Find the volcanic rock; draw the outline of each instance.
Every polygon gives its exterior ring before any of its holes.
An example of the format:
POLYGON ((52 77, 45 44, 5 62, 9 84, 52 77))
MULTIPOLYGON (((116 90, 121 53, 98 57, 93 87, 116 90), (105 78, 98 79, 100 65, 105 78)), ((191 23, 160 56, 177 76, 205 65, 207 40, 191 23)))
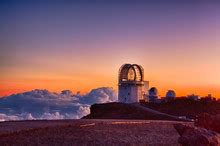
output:
POLYGON ((202 127, 216 132, 220 133, 220 114, 218 115, 203 114, 199 116, 195 123, 195 126, 202 127))
POLYGON ((174 124, 174 128, 176 129, 180 136, 180 139, 179 137, 178 142, 184 146, 216 146, 220 145, 220 135, 218 133, 202 128, 186 125, 178 123, 179 124, 174 124))

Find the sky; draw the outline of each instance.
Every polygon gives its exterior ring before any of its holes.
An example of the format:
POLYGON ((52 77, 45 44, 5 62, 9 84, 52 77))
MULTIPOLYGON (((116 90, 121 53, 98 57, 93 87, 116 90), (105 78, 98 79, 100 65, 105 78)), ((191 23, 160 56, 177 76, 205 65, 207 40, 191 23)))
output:
POLYGON ((212 0, 208 1, 198 0, 187 1, 174 0, 162 1, 158 0, 152 1, 126 1, 121 0, 117 1, 88 1, 84 0, 74 1, 23 1, 17 2, 12 0, 4 1, 0 1, 0 96, 4 96, 25 91, 29 91, 35 89, 46 89, 56 92, 66 89, 70 89, 74 92, 88 93, 92 89, 100 87, 113 87, 117 92, 118 75, 118 71, 121 65, 125 63, 135 63, 143 66, 145 74, 145 80, 150 81, 150 87, 154 86, 158 88, 160 96, 164 96, 167 90, 172 89, 176 91, 177 97, 194 93, 203 96, 210 94, 220 98, 220 14, 220 2, 212 0))

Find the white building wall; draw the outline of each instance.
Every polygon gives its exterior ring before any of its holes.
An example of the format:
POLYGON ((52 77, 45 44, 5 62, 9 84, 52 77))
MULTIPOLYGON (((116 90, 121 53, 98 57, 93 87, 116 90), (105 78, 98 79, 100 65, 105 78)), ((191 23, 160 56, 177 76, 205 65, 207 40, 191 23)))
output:
POLYGON ((137 102, 138 102, 138 96, 137 98, 138 95, 137 90, 137 86, 131 86, 130 95, 130 102, 129 100, 130 103, 137 102))
POLYGON ((143 99, 143 95, 142 86, 132 85, 128 85, 126 86, 119 86, 119 102, 128 103, 140 102, 138 101, 141 99, 143 99))
POLYGON ((143 94, 144 96, 143 91, 143 86, 138 86, 137 91, 137 95, 138 101, 137 102, 139 102, 141 100, 143 100, 143 94))
POLYGON ((128 103, 128 98, 129 100, 128 93, 128 87, 126 86, 119 86, 119 102, 128 103))
POLYGON ((149 81, 144 81, 144 85, 143 90, 144 93, 147 93, 149 89, 149 81))

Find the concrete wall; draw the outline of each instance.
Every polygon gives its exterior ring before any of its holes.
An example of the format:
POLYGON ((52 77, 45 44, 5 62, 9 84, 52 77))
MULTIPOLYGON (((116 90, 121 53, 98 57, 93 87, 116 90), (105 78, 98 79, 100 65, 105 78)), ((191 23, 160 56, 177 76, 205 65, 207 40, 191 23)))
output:
POLYGON ((146 95, 147 94, 149 89, 149 81, 144 81, 144 84, 143 91, 146 95))
POLYGON ((132 85, 122 84, 124 85, 120 85, 119 88, 119 102, 128 103, 140 102, 138 101, 141 99, 143 99, 143 86, 139 85, 132 85))

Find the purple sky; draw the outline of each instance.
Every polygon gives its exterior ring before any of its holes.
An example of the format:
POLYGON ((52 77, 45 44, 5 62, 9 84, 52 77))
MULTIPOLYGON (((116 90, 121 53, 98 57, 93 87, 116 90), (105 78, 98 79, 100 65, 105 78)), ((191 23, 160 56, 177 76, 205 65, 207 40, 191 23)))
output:
POLYGON ((64 1, 31 2, 25 1, 20 2, 10 1, 6 1, 0 2, 0 70, 1 74, 0 79, 1 85, 0 95, 2 95, 35 88, 48 88, 56 91, 65 88, 76 90, 81 90, 86 92, 95 87, 100 86, 111 86, 117 89, 117 72, 119 67, 124 63, 134 63, 141 64, 145 69, 145 79, 150 81, 152 86, 157 86, 162 93, 171 88, 175 89, 181 95, 190 93, 205 94, 212 93, 220 96, 220 58, 220 2, 210 0, 206 2, 202 0, 195 0, 182 2, 173 0, 168 2, 156 1, 140 1, 132 2, 114 1, 110 2, 104 1, 92 1, 94 2, 80 1, 76 2, 64 1))

